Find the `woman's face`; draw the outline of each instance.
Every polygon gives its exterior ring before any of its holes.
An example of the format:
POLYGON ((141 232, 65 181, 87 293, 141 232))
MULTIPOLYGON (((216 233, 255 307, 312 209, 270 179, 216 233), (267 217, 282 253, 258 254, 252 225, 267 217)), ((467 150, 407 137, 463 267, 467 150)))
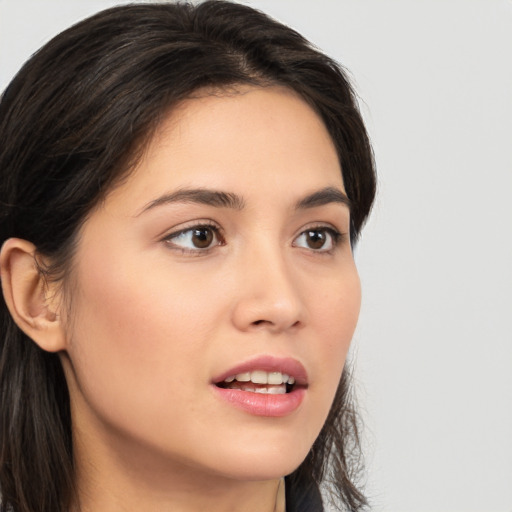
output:
POLYGON ((235 93, 208 94, 182 102, 161 125, 133 174, 93 211, 83 226, 74 260, 70 316, 64 321, 68 346, 63 361, 70 390, 76 439, 92 460, 97 454, 145 467, 155 461, 171 468, 186 468, 236 479, 271 479, 290 473, 301 463, 322 427, 332 403, 359 312, 360 286, 349 241, 349 214, 340 167, 332 141, 319 117, 301 98, 283 87, 244 88, 235 93))

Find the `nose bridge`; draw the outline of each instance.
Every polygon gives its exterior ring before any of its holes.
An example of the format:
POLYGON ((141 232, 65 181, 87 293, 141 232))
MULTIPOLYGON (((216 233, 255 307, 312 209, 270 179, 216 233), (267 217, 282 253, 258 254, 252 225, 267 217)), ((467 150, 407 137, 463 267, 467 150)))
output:
POLYGON ((256 327, 269 329, 273 331, 280 331, 300 324, 304 318, 304 306, 300 295, 299 281, 295 278, 288 251, 284 244, 279 242, 278 237, 267 234, 244 244, 239 270, 240 274, 234 318, 237 326, 243 330, 256 327))

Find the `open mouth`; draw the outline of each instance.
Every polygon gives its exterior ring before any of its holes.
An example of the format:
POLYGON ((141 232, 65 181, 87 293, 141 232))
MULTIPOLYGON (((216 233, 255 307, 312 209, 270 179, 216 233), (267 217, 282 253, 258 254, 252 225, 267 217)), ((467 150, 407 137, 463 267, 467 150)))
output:
POLYGON ((304 400, 309 385, 307 372, 303 365, 294 358, 286 357, 275 357, 267 355, 263 355, 241 363, 213 379, 212 384, 216 392, 216 396, 238 409, 255 416, 264 417, 282 417, 290 415, 299 409, 304 400))
POLYGON ((298 385, 294 377, 287 374, 276 371, 269 372, 261 370, 241 373, 227 377, 223 380, 214 384, 221 389, 232 389, 255 393, 277 395, 291 393, 298 385))

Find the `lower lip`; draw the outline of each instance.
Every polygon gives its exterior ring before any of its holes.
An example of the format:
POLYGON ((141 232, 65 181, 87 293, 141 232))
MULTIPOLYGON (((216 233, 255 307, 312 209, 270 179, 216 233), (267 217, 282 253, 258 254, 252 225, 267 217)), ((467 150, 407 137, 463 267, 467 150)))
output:
POLYGON ((274 395, 257 393, 235 389, 220 388, 214 385, 213 387, 218 396, 235 407, 253 415, 271 417, 281 417, 286 416, 294 412, 299 407, 303 400, 305 395, 305 388, 299 388, 285 394, 280 394, 274 395))

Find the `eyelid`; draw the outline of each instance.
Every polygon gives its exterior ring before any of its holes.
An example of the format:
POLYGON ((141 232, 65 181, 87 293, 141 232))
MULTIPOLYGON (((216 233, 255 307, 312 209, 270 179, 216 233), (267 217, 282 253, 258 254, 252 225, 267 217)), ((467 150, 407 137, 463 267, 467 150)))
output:
POLYGON ((329 222, 324 222, 318 221, 320 222, 312 222, 303 226, 297 232, 294 238, 295 238, 309 230, 325 230, 335 234, 344 236, 347 234, 341 229, 337 227, 333 224, 329 222))
POLYGON ((344 241, 348 239, 348 234, 342 231, 329 223, 325 223, 317 222, 319 223, 314 223, 301 228, 300 232, 295 235, 293 239, 292 244, 301 236, 305 234, 309 231, 322 230, 328 232, 332 239, 332 249, 315 249, 309 248, 310 251, 317 254, 330 254, 336 250, 344 241))
POLYGON ((181 223, 176 226, 167 229, 162 236, 162 238, 170 237, 197 227, 211 227, 219 230, 221 229, 217 222, 210 219, 200 219, 202 218, 188 221, 181 223))
POLYGON ((225 245, 225 241, 222 228, 214 221, 206 219, 198 219, 186 223, 167 232, 164 236, 160 237, 160 241, 166 243, 169 248, 182 253, 199 256, 207 253, 211 250, 220 245, 225 245), (172 243, 172 240, 187 232, 202 228, 208 228, 213 231, 217 239, 218 243, 206 248, 195 248, 195 249, 183 247, 172 243))

